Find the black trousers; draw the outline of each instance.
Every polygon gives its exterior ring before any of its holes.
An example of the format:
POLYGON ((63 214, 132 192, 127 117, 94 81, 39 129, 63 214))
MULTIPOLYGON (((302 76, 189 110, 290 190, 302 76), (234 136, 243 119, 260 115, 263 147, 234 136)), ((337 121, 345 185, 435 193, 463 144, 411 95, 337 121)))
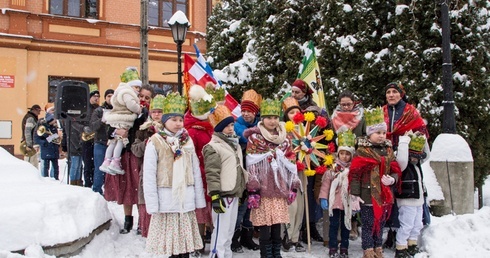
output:
POLYGON ((82 142, 82 150, 83 168, 84 186, 87 187, 92 187, 93 183, 94 171, 94 142, 92 141, 86 141, 82 142))

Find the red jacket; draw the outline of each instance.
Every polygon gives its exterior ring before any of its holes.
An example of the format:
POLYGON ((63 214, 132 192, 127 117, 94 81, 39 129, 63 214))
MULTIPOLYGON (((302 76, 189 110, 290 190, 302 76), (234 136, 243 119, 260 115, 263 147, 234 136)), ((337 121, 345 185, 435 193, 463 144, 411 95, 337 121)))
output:
MULTIPOLYGON (((202 151, 203 148, 211 139, 214 129, 208 120, 200 120, 192 116, 190 112, 187 112, 184 117, 184 127, 188 132, 194 143, 196 153, 198 157, 201 174, 205 193, 207 193, 207 187, 205 174, 204 163, 204 159, 202 151)), ((206 194, 206 201, 211 203, 211 198, 206 194)))

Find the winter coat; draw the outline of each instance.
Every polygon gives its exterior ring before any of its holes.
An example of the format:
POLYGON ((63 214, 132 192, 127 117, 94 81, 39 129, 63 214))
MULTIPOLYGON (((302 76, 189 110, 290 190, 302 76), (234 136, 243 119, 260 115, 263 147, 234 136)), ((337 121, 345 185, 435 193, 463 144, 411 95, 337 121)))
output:
MULTIPOLYGON (((290 191, 301 189, 301 184, 297 174, 297 168, 295 163, 296 159, 296 155, 292 150, 291 140, 288 135, 282 143, 276 144, 266 139, 262 134, 260 129, 261 123, 259 122, 257 126, 246 130, 243 135, 248 138, 247 149, 247 170, 249 173, 249 178, 247 184, 247 190, 250 192, 259 192, 262 197, 279 198, 288 198, 290 191)), ((280 122, 282 130, 284 130, 284 123, 280 122)))
POLYGON ((255 119, 253 123, 247 123, 242 116, 241 116, 237 118, 234 124, 234 130, 237 136, 239 136, 239 142, 242 147, 242 149, 245 149, 246 148, 247 140, 243 135, 244 131, 249 128, 256 126, 259 120, 260 119, 256 118, 255 119))
MULTIPOLYGON (((330 195, 332 183, 340 174, 340 173, 344 172, 349 168, 345 168, 338 163, 336 163, 333 168, 327 170, 324 174, 322 178, 322 182, 319 194, 319 199, 325 199, 329 201, 329 207, 336 209, 344 210, 344 206, 341 200, 348 198, 350 201, 350 196, 342 196, 341 193, 341 186, 340 182, 335 189, 335 193, 334 202, 330 204, 330 195)), ((347 185, 343 187, 348 187, 347 185)))
POLYGON ((125 83, 120 83, 111 99, 111 103, 114 108, 106 115, 106 123, 113 127, 118 128, 128 129, 132 127, 134 121, 141 112, 140 102, 137 94, 132 87, 125 83))
POLYGON ((204 208, 206 205, 204 193, 197 155, 195 153, 193 146, 192 139, 188 138, 186 143, 181 150, 181 155, 179 159, 192 161, 190 163, 184 162, 185 171, 177 171, 162 169, 161 162, 168 163, 171 167, 176 154, 173 152, 161 135, 156 134, 151 137, 146 146, 143 167, 143 186, 147 212, 150 214, 161 213, 174 213, 194 211, 197 208, 204 208), (177 173, 180 173, 185 179, 184 192, 182 204, 174 194, 174 190, 172 187, 173 179, 177 173), (155 139, 160 136, 163 139, 155 139))
POLYGON ((305 95, 304 99, 302 100, 298 100, 298 102, 302 111, 305 111, 308 107, 315 106, 317 107, 318 106, 313 100, 312 96, 310 95, 305 95))
POLYGON ((208 186, 208 193, 211 196, 218 192, 222 197, 242 197, 242 194, 245 189, 245 185, 248 178, 248 174, 242 166, 243 160, 241 148, 238 143, 238 137, 236 142, 234 142, 221 133, 214 133, 210 141, 203 149, 204 158, 205 164, 206 178, 208 186))
POLYGON ((34 144, 34 139, 35 129, 38 123, 38 118, 35 114, 30 111, 28 111, 24 117, 22 121, 22 136, 21 141, 26 141, 26 146, 32 148, 34 144))
POLYGON ((58 159, 59 157, 59 145, 52 142, 48 142, 47 138, 52 134, 57 134, 58 132, 58 128, 49 124, 45 122, 40 125, 45 127, 47 131, 41 136, 40 136, 36 133, 34 137, 35 143, 39 145, 40 147, 40 155, 41 159, 45 160, 48 159, 58 159))
POLYGON ((204 157, 202 151, 204 146, 210 141, 214 131, 213 127, 208 120, 201 120, 193 116, 189 110, 184 117, 184 126, 188 132, 193 141, 196 153, 199 160, 199 165, 200 169, 207 202, 211 202, 211 198, 207 194, 207 185, 206 174, 204 166, 204 157))
POLYGON ((108 140, 108 134, 109 126, 102 122, 102 118, 105 110, 109 111, 108 110, 112 109, 112 105, 111 105, 106 102, 104 102, 101 106, 97 107, 93 112, 91 116, 90 123, 90 127, 92 131, 96 133, 94 139, 94 143, 98 143, 101 144, 106 145, 108 140))

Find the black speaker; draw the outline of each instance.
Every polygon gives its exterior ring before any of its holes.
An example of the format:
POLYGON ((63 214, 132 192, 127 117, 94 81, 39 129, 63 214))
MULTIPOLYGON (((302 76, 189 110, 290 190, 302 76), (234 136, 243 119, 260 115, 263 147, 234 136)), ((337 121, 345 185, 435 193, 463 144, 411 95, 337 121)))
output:
POLYGON ((55 106, 56 111, 55 113, 57 119, 69 119, 72 121, 78 121, 80 122, 89 121, 88 113, 88 109, 90 102, 89 91, 89 87, 87 83, 80 81, 69 80, 65 80, 60 82, 57 87, 55 106))

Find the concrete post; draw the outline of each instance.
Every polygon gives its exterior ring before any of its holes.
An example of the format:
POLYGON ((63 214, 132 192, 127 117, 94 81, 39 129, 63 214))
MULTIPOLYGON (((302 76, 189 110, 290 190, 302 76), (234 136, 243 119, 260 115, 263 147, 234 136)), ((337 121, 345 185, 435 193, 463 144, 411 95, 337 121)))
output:
POLYGON ((440 206, 432 206, 431 209, 435 216, 441 216, 449 214, 465 214, 474 212, 474 181, 473 160, 470 149, 466 141, 460 136, 456 134, 441 134, 435 140, 433 144, 430 161, 430 165, 434 172, 438 182, 442 189, 445 199, 440 206))

